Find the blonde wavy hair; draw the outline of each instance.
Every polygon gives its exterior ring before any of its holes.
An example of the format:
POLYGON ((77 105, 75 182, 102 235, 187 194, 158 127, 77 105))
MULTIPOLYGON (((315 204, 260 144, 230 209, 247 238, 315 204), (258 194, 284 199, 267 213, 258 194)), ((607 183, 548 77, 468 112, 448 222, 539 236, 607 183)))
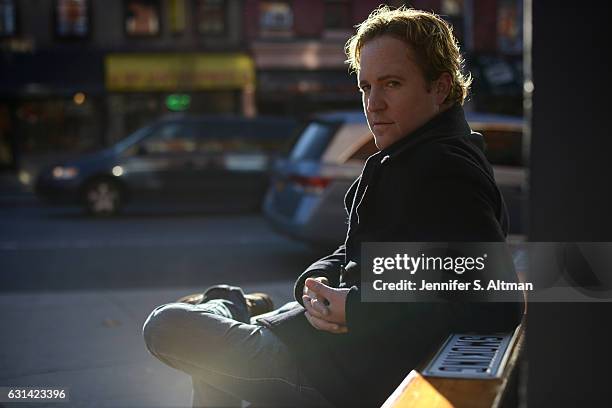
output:
POLYGON ((417 62, 428 84, 437 79, 446 71, 451 75, 451 88, 445 102, 463 104, 468 94, 472 79, 471 74, 463 74, 464 60, 461 55, 458 43, 452 32, 452 27, 445 21, 434 13, 403 7, 395 9, 385 6, 381 6, 373 11, 364 22, 356 26, 357 32, 346 42, 345 51, 348 58, 346 62, 352 72, 357 72, 359 68, 361 50, 366 42, 382 35, 389 35, 406 42, 414 50, 417 62))

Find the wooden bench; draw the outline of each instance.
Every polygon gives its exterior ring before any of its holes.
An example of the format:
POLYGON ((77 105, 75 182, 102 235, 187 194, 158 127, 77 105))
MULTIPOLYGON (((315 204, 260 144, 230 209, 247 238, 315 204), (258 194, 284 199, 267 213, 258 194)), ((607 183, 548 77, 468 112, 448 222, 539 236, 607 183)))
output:
POLYGON ((523 347, 525 332, 525 322, 523 321, 514 332, 504 335, 451 335, 433 357, 427 361, 417 370, 412 370, 382 406, 382 408, 445 408, 450 407, 491 408, 500 407, 508 393, 509 385, 515 380, 519 358, 523 347), (494 355, 493 368, 483 368, 490 355, 494 355), (482 347, 469 348, 469 344, 491 346, 486 352, 482 352, 482 347), (499 353, 501 342, 506 349, 503 355, 499 353), (472 369, 469 364, 476 364, 472 369), (462 343, 466 348, 461 348, 462 343))

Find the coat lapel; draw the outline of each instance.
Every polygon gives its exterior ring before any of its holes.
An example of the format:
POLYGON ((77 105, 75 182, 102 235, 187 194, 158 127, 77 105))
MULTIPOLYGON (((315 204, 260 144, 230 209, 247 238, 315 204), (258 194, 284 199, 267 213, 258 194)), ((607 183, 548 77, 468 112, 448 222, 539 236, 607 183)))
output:
POLYGON ((380 151, 368 158, 358 184, 349 215, 349 226, 347 234, 347 239, 352 235, 360 223, 360 214, 363 214, 365 201, 368 190, 368 186, 371 181, 376 168, 379 164, 380 151))

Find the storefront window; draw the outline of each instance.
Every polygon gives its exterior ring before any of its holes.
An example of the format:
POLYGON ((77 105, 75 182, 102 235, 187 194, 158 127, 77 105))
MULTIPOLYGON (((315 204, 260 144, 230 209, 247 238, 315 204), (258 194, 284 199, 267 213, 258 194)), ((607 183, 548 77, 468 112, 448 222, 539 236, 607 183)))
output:
POLYGON ((226 0, 198 0, 196 3, 196 26, 199 33, 206 35, 223 35, 226 31, 226 0))
POLYGON ((10 37, 16 35, 16 6, 14 0, 0 0, 0 37, 10 37))
POLYGON ((160 30, 160 4, 158 0, 129 0, 125 2, 125 29, 127 34, 133 36, 151 36, 159 34, 160 30))
POLYGON ((90 26, 89 19, 89 0, 56 0, 56 33, 58 37, 65 38, 85 38, 89 33, 90 26))
POLYGON ((325 3, 325 28, 333 30, 343 30, 351 28, 351 10, 350 3, 345 0, 327 0, 325 3))
POLYGON ((464 40, 464 0, 442 0, 441 5, 441 14, 453 27, 453 33, 458 40, 463 46, 464 40))
POLYGON ((260 32, 262 36, 288 36, 292 34, 293 28, 293 12, 289 3, 281 1, 262 1, 260 4, 260 32))
POLYGON ((499 0, 498 7, 498 19, 497 23, 498 45, 499 49, 502 53, 513 54, 520 54, 522 51, 522 2, 515 0, 499 0))
POLYGON ((52 98, 45 100, 32 100, 20 102, 16 108, 15 132, 19 135, 21 153, 26 154, 44 152, 69 152, 86 151, 102 146, 104 125, 100 108, 101 102, 99 98, 91 96, 81 105, 76 105, 72 98, 52 98))
POLYGON ((174 35, 180 35, 184 33, 186 22, 186 9, 185 0, 170 0, 168 4, 168 18, 170 30, 174 35))
POLYGON ((463 0, 443 0, 441 4, 442 14, 452 17, 460 16, 462 13, 463 4, 463 0))

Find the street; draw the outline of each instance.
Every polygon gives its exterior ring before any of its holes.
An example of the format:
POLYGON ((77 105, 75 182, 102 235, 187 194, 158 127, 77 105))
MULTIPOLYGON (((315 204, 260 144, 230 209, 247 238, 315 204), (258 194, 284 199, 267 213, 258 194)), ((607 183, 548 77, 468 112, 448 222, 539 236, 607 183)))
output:
POLYGON ((92 218, 84 215, 81 209, 69 207, 47 207, 33 202, 18 208, 0 207, 0 291, 138 288, 161 288, 206 285, 225 281, 260 282, 279 280, 291 280, 321 253, 289 240, 273 232, 264 219, 256 214, 219 214, 132 212, 126 215, 108 218, 92 218))
MULTIPOLYGON (((191 399, 191 377, 164 365, 148 354, 141 336, 142 324, 153 308, 213 284, 225 282, 239 284, 247 291, 269 291, 278 306, 291 299, 293 280, 307 265, 323 253, 276 235, 259 214, 202 214, 133 212, 119 217, 97 219, 84 216, 79 208, 46 207, 33 200, 24 200, 19 207, 0 202, 0 320, 2 327, 0 346, 0 387, 69 387, 70 406, 122 407, 189 406, 191 399)), ((35 402, 31 406, 45 406, 44 402, 35 402)), ((29 404, 21 402, 16 405, 22 407, 29 404)))

